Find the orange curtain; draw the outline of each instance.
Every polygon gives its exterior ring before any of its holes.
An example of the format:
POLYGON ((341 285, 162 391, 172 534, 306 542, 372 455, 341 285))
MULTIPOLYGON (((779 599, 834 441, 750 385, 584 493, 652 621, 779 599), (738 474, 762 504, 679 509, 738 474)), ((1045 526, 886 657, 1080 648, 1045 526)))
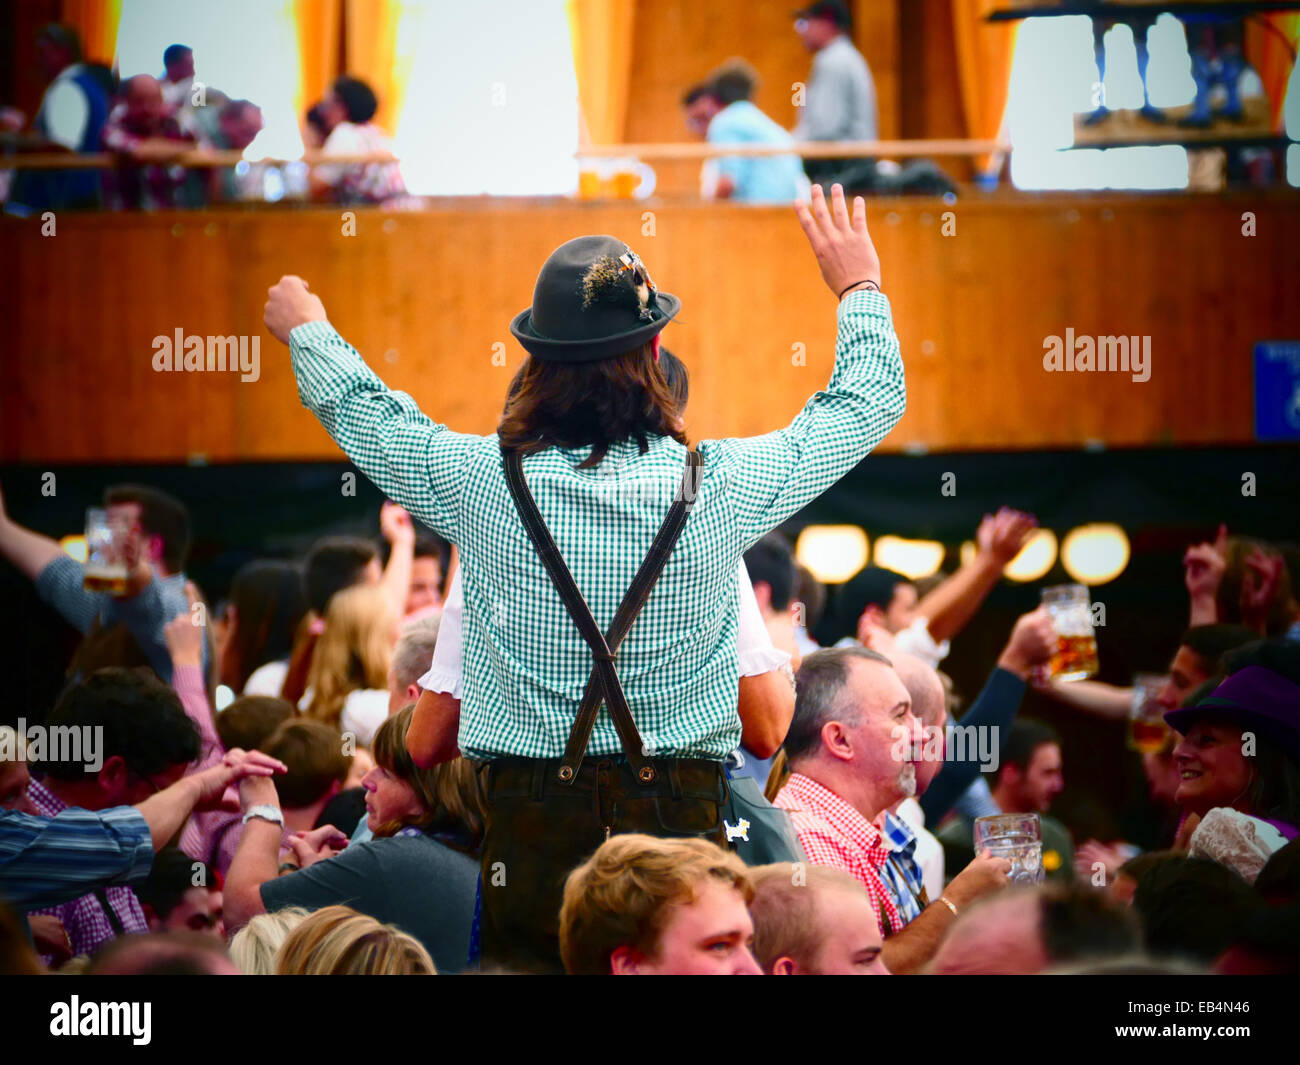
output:
POLYGON ((582 120, 582 144, 587 145, 608 145, 622 142, 625 135, 625 123, 629 96, 636 10, 633 0, 568 0, 566 7, 570 29, 582 120))
MULTIPOLYGON (((1005 0, 952 0, 954 29, 963 106, 968 136, 974 139, 989 139, 997 137, 1001 129, 1008 96, 1018 22, 987 23, 984 18, 993 10, 1006 6, 1005 0)), ((982 173, 1001 169, 1001 156, 984 155, 976 161, 977 170, 982 173)))
POLYGON ((1266 14, 1247 20, 1244 45, 1245 57, 1257 71, 1270 104, 1271 128, 1278 131, 1282 128, 1283 107, 1294 61, 1295 51, 1300 40, 1300 14, 1266 14))
POLYGON ((89 61, 102 62, 115 67, 117 38, 122 9, 122 0, 62 0, 61 22, 75 29, 81 38, 85 58, 89 61))
POLYGON ((436 8, 431 10, 425 0, 344 0, 344 26, 347 74, 360 78, 370 84, 379 99, 379 108, 373 121, 391 136, 397 135, 396 128, 404 107, 416 49, 421 41, 423 20, 429 17, 436 17, 436 8))
POLYGON ((301 118, 305 111, 321 99, 330 84, 338 74, 341 0, 294 0, 293 13, 297 37, 300 72, 298 88, 294 101, 295 113, 301 118))

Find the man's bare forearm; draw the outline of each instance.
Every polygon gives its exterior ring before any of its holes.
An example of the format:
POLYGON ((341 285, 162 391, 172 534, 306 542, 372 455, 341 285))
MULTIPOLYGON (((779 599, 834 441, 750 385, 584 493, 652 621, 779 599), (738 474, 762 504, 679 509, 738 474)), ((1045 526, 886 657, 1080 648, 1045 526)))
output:
POLYGON ((0 520, 0 553, 31 580, 35 580, 50 563, 61 555, 62 550, 55 540, 26 528, 7 518, 0 520))
POLYGON ((892 974, 902 975, 918 973, 934 956, 944 935, 955 919, 951 911, 940 901, 930 905, 900 931, 884 940, 882 955, 885 965, 892 974))
POLYGON ((951 639, 967 625, 1000 578, 1001 568, 993 557, 981 555, 969 564, 963 566, 920 600, 916 608, 917 616, 926 618, 928 631, 936 644, 951 639))

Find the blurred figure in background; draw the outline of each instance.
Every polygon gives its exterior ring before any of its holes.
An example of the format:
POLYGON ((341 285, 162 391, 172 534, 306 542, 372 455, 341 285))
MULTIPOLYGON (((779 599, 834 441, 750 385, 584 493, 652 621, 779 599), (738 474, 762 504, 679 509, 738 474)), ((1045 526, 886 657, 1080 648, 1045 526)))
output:
MULTIPOLYGON (((392 152, 391 144, 387 136, 372 120, 378 108, 378 101, 371 87, 360 79, 344 76, 336 80, 321 106, 330 131, 322 147, 323 154, 348 156, 392 152)), ((312 172, 311 185, 316 196, 347 204, 377 204, 404 196, 407 190, 396 161, 389 163, 376 163, 320 166, 312 172)))
MULTIPOLYGON (((841 0, 820 0, 797 11, 795 28, 803 44, 814 56, 806 90, 806 96, 793 134, 795 141, 873 141, 878 139, 878 113, 874 81, 867 63, 850 39, 851 19, 847 5, 841 0)), ((863 185, 862 174, 875 173, 873 160, 806 159, 803 166, 809 179, 826 187, 834 181, 844 182, 846 189, 863 185)))
POLYGON ((194 138, 182 131, 176 119, 169 114, 159 82, 150 75, 137 75, 124 82, 118 99, 101 133, 102 148, 118 156, 118 166, 104 174, 105 205, 114 209, 157 209, 177 206, 178 194, 186 178, 186 172, 173 164, 180 155, 194 147, 194 138))
MULTIPOLYGON (((688 127, 714 144, 793 144, 790 134, 753 104, 752 99, 757 83, 757 74, 749 64, 736 58, 715 71, 704 83, 689 90, 684 99, 688 127)), ((704 171, 701 194, 705 197, 755 203, 786 203, 809 196, 810 186, 797 155, 777 156, 733 156, 715 158, 704 171)))
MULTIPOLYGON (((198 109, 195 103, 195 71, 193 50, 184 44, 172 44, 163 53, 164 72, 159 81, 168 114, 175 118, 182 131, 196 136, 195 120, 198 109)), ((200 85, 201 92, 205 89, 200 85)))
POLYGON ((355 735, 358 746, 368 746, 377 728, 389 715, 388 675, 399 622, 383 589, 371 586, 348 588, 334 596, 327 612, 325 629, 316 648, 308 678, 308 687, 299 708, 310 717, 355 735))
MULTIPOLYGON (((86 154, 99 151, 101 134, 111 106, 111 96, 96 73, 83 63, 80 35, 70 27, 52 24, 43 27, 37 39, 36 51, 41 71, 49 81, 33 122, 33 131, 40 140, 30 145, 31 150, 86 154)), ((21 170, 15 176, 7 203, 28 213, 54 209, 98 208, 101 197, 100 176, 95 170, 21 170)))
MULTIPOLYGON (((193 130, 203 148, 213 152, 235 151, 242 152, 251 144, 263 127, 262 111, 248 100, 227 100, 196 109, 193 119, 193 130)), ((265 168, 260 165, 245 165, 242 169, 230 166, 192 169, 186 189, 187 206, 200 207, 212 203, 224 203, 261 199, 264 187, 265 168)))

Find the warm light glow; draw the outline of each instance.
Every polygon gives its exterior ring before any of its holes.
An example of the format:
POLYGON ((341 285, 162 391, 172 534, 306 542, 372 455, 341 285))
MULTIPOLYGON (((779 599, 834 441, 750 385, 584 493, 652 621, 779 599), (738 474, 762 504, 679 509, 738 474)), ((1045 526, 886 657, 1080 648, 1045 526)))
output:
POLYGON ((869 545, 866 532, 861 527, 848 525, 815 526, 802 529, 796 544, 796 558, 820 582, 830 584, 842 583, 853 576, 866 565, 869 554, 869 545))
POLYGON ((1019 553, 1004 569, 1004 575, 1009 579, 1020 582, 1028 582, 1038 580, 1051 570, 1056 560, 1058 545, 1056 536, 1051 530, 1041 528, 1035 531, 1019 553))
POLYGON ((88 557, 88 547, 86 537, 82 535, 72 535, 63 537, 58 543, 62 550, 77 562, 84 564, 88 557))
POLYGON ((872 553, 874 564, 900 573, 912 580, 917 580, 935 573, 942 566, 945 550, 943 543, 935 541, 906 539, 886 534, 877 540, 872 553))
POLYGON ((1093 586, 1106 583, 1116 578, 1127 566, 1130 556, 1130 545, 1124 530, 1118 525, 1110 523, 1092 523, 1072 529, 1065 537, 1061 549, 1062 564, 1073 579, 1086 585, 1093 586))

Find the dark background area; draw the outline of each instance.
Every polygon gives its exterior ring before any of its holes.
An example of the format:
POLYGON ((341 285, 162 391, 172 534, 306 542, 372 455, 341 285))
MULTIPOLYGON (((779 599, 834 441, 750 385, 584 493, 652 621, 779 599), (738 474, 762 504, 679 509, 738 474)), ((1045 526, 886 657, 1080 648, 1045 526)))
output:
MULTIPOLYGON (((1164 671, 1188 621, 1180 558, 1188 545, 1212 538, 1220 520, 1232 531, 1285 544, 1300 540, 1300 447, 1269 447, 872 456, 782 528, 793 539, 807 523, 854 523, 874 537, 885 533, 938 540, 949 546, 944 570, 956 569, 961 541, 972 539, 981 516, 1005 504, 1032 512, 1060 537, 1077 524, 1113 521, 1127 530, 1133 557, 1118 579, 1093 590, 1093 601, 1106 604, 1106 625, 1097 631, 1102 680, 1127 685, 1136 671, 1164 671), (956 495, 941 495, 943 474, 956 474, 956 495), (1255 474, 1255 496, 1242 495, 1243 473, 1255 474)), ((13 519, 55 538, 82 530, 85 508, 98 502, 107 484, 132 481, 155 485, 186 501, 194 518, 194 542, 188 571, 214 605, 222 599, 237 568, 255 558, 300 558, 316 538, 332 533, 378 537, 379 491, 347 462, 210 466, 68 467, 10 466, 0 470, 7 507, 13 519), (56 475, 56 495, 41 496, 42 473, 56 475), (346 473, 355 473, 355 496, 344 496, 342 489, 346 473)), ((1140 815, 1146 793, 1137 758, 1124 748, 1124 725, 1079 714, 1030 691, 1020 712, 1051 722, 1063 736, 1067 788, 1054 809, 1081 837, 1118 834, 1117 816, 1140 815)), ((8 630, 0 644, 0 667, 9 681, 0 721, 39 720, 53 702, 77 635, 35 597, 30 584, 10 566, 0 563, 1 624, 8 630)), ((1038 605, 1040 587, 1071 580, 1059 563, 1042 580, 1026 585, 1003 580, 956 641, 944 666, 967 703, 977 694, 1018 616, 1038 605)))

